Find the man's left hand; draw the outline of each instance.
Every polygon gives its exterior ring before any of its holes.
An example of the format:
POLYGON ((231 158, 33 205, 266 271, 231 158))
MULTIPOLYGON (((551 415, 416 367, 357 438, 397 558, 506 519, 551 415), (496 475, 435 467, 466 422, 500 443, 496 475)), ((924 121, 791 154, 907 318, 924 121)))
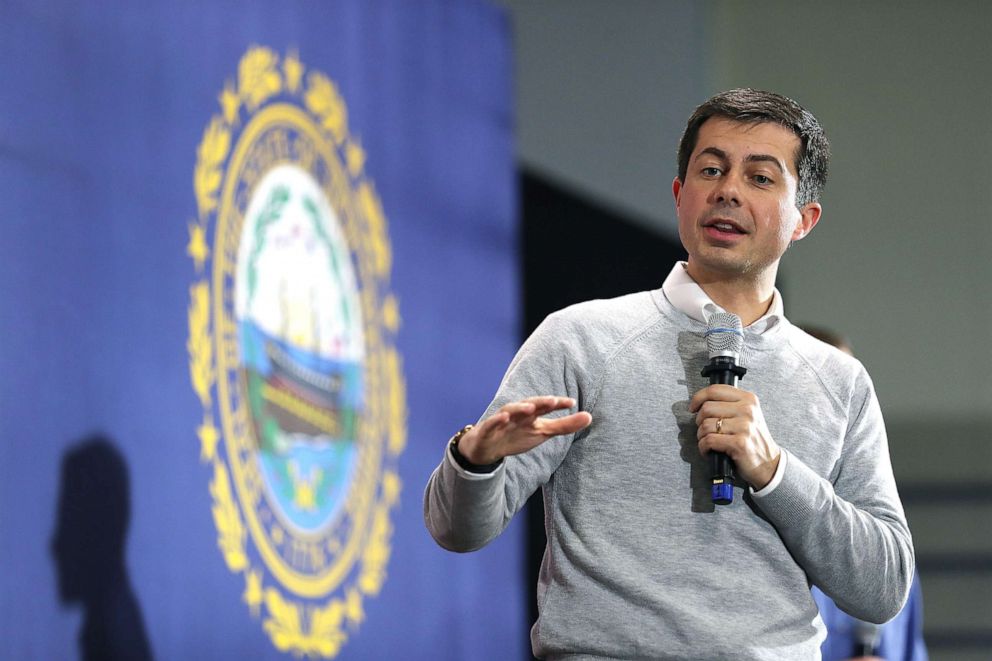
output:
POLYGON ((696 414, 698 446, 701 454, 706 457, 712 451, 725 453, 733 460, 738 474, 757 491, 765 487, 773 478, 781 457, 781 450, 772 437, 763 416, 757 396, 750 392, 727 385, 716 384, 706 387, 696 393, 689 402, 689 411, 696 414))

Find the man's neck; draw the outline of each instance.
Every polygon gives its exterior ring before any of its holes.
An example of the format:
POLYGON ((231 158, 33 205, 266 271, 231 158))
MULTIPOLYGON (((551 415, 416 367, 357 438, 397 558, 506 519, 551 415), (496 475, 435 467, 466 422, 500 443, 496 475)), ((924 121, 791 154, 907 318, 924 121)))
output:
POLYGON ((696 268, 690 263, 687 270, 689 274, 713 302, 725 310, 738 316, 745 327, 753 323, 766 314, 773 300, 775 273, 763 273, 754 278, 738 274, 728 277, 724 274, 715 274, 696 268))

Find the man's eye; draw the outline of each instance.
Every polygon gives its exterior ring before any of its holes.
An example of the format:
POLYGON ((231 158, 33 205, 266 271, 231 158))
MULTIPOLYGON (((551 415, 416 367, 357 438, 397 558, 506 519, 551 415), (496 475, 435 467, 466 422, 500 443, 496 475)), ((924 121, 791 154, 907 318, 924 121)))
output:
POLYGON ((767 185, 772 183, 772 180, 768 177, 764 175, 759 174, 754 176, 754 180, 756 184, 763 185, 767 185))
POLYGON ((704 167, 701 172, 705 176, 719 176, 720 172, 719 168, 713 167, 704 167))

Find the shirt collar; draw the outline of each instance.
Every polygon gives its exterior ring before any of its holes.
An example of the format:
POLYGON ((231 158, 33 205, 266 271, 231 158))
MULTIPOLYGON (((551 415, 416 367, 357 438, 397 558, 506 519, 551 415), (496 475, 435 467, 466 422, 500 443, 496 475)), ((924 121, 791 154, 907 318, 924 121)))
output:
MULTIPOLYGON (((673 306, 691 318, 702 323, 706 323, 710 315, 717 312, 726 312, 723 308, 717 305, 691 277, 686 270, 687 262, 677 262, 663 284, 662 289, 666 297, 673 306)), ((750 332, 761 334, 771 329, 780 323, 784 317, 784 307, 779 290, 773 289, 772 301, 766 314, 747 327, 750 332)))

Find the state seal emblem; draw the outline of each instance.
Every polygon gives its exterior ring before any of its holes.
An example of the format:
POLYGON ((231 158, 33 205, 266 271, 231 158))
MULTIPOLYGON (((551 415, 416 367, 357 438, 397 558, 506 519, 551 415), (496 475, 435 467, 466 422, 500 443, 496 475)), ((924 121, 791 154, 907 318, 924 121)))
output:
POLYGON ((281 57, 269 48, 253 47, 241 58, 236 79, 229 80, 219 96, 220 111, 208 122, 198 149, 193 179, 198 215, 189 222, 189 252, 196 275, 190 290, 188 351, 192 386, 204 410, 198 430, 201 461, 210 467, 208 481, 219 550, 228 569, 244 577, 243 601, 278 649, 299 656, 334 657, 364 619, 363 599, 378 594, 385 579, 392 532, 390 514, 401 492, 396 463, 406 441, 406 400, 401 358, 394 344, 400 321, 397 299, 390 289, 391 251, 385 215, 372 181, 364 173, 365 152, 349 131, 347 107, 334 82, 320 71, 308 71, 294 52, 281 57))

